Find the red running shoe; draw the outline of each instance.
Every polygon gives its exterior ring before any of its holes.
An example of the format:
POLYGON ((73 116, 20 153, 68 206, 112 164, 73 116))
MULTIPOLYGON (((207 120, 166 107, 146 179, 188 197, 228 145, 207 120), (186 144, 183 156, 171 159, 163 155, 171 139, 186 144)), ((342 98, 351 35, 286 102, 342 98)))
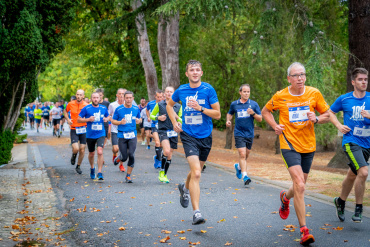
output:
POLYGON ((280 217, 284 220, 288 218, 290 211, 289 206, 290 200, 284 200, 284 195, 286 195, 286 191, 284 190, 283 189, 280 193, 280 197, 281 205, 279 209, 279 213, 280 217))
POLYGON ((122 163, 121 163, 119 167, 119 168, 121 172, 125 172, 125 168, 122 163))
POLYGON ((306 246, 314 242, 315 242, 315 240, 312 234, 310 234, 308 229, 305 225, 303 228, 302 226, 300 230, 301 234, 301 239, 300 244, 304 245, 305 246, 306 246))

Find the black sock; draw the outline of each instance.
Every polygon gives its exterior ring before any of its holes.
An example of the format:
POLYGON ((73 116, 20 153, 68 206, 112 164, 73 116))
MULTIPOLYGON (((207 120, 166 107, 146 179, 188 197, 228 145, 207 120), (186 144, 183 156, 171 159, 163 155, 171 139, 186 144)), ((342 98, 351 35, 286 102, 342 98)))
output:
POLYGON ((155 147, 155 151, 157 156, 157 160, 160 160, 161 158, 162 148, 160 147, 155 147))
POLYGON ((364 204, 356 204, 356 208, 358 208, 362 209, 363 205, 364 204))
POLYGON ((165 169, 164 167, 165 171, 165 174, 167 174, 167 172, 171 163, 171 160, 167 160, 166 164, 165 165, 165 169))
POLYGON ((73 155, 74 160, 77 156, 77 153, 75 154, 73 154, 73 155))
POLYGON ((344 199, 343 201, 339 196, 338 198, 338 202, 340 205, 344 205, 345 203, 344 199))
POLYGON ((161 165, 161 169, 164 170, 165 169, 165 165, 167 161, 167 156, 162 155, 162 157, 161 162, 162 160, 161 165))

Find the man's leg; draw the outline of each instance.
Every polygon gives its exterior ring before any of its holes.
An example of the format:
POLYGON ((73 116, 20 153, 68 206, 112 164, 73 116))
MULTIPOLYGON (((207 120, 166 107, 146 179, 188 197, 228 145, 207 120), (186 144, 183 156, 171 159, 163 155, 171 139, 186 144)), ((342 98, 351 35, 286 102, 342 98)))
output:
POLYGON ((363 204, 363 198, 365 190, 367 177, 368 177, 368 166, 362 166, 364 167, 360 167, 357 171, 357 177, 356 177, 354 185, 355 189, 356 204, 363 204))
POLYGON ((85 148, 87 146, 84 144, 80 144, 79 151, 79 153, 77 165, 80 166, 83 160, 85 152, 85 148))
POLYGON ((356 179, 356 175, 354 174, 350 168, 349 168, 346 176, 342 183, 342 187, 340 197, 343 201, 346 201, 352 189, 356 179))
POLYGON ((189 172, 186 180, 185 187, 189 190, 191 199, 192 206, 194 211, 199 209, 200 189, 200 185, 199 185, 201 174, 202 168, 205 162, 202 162, 202 165, 201 163, 198 156, 193 155, 187 157, 187 160, 189 164, 190 170, 190 172, 189 172))
POLYGON ((161 169, 160 169, 158 178, 160 182, 168 182, 166 181, 165 180, 165 174, 166 174, 165 170, 167 161, 171 159, 171 156, 170 158, 168 157, 171 153, 170 143, 168 139, 162 139, 161 144, 163 149, 163 153, 162 157, 161 157, 157 159, 161 160, 161 169))

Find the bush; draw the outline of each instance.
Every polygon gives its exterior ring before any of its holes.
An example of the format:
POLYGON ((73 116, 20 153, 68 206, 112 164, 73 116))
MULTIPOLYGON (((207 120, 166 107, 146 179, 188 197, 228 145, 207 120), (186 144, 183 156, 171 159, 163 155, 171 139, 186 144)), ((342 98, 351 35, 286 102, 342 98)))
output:
POLYGON ((15 138, 13 134, 10 130, 2 130, 4 131, 0 132, 0 164, 6 164, 11 160, 12 156, 11 151, 13 147, 13 143, 15 138))
POLYGON ((22 109, 18 118, 15 125, 14 129, 14 133, 15 143, 22 143, 24 139, 28 138, 27 137, 27 134, 20 135, 19 133, 24 129, 22 125, 24 120, 25 120, 24 111, 24 109, 22 109))

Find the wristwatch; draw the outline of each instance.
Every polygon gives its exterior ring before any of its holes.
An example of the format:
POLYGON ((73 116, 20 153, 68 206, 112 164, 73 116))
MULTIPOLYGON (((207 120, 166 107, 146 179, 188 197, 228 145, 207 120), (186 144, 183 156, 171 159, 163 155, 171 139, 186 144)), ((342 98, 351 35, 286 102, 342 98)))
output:
POLYGON ((256 113, 251 114, 250 116, 254 117, 255 114, 256 116, 256 113))
POLYGON ((201 107, 201 112, 204 112, 205 108, 203 107, 201 107))
POLYGON ((317 116, 316 117, 316 122, 313 124, 317 124, 319 120, 317 116))

